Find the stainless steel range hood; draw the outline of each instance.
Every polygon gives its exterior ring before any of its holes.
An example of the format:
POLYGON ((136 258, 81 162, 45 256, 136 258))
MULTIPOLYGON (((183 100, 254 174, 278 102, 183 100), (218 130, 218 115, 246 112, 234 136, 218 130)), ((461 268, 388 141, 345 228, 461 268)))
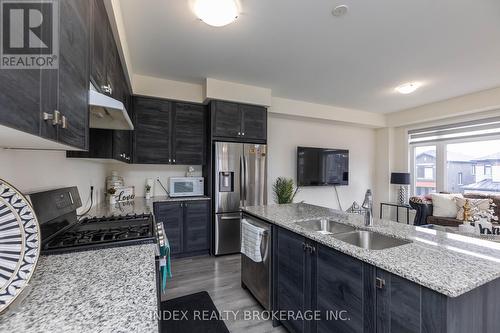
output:
POLYGON ((90 117, 90 128, 92 128, 122 130, 133 130, 134 128, 133 124, 123 103, 102 93, 98 92, 92 84, 90 84, 89 95, 90 117))

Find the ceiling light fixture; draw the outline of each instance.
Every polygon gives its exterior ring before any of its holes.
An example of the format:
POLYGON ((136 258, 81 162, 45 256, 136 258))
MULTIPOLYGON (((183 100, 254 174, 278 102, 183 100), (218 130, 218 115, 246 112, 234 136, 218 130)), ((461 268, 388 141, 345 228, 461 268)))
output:
POLYGON ((333 9, 332 14, 333 16, 338 17, 345 15, 348 11, 348 6, 346 5, 341 5, 337 6, 333 9))
POLYGON ((396 91, 402 94, 409 94, 414 92, 419 88, 420 88, 422 84, 418 82, 409 82, 404 84, 403 84, 395 88, 396 91))
POLYGON ((229 24, 235 21, 239 14, 239 9, 236 0, 195 0, 194 5, 194 11, 198 18, 207 24, 216 27, 221 27, 229 24))

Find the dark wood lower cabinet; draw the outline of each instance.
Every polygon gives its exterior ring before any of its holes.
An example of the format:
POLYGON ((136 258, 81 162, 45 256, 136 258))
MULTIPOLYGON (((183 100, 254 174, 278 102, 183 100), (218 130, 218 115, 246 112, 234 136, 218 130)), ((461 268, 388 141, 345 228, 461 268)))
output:
POLYGON ((309 311, 316 311, 321 320, 282 320, 281 324, 290 332, 319 333, 335 332, 348 333, 455 333, 477 332, 490 333, 499 332, 500 322, 497 318, 500 310, 500 278, 455 298, 448 297, 399 276, 380 269, 282 228, 273 225, 273 311, 290 311, 295 315, 309 311))
MULTIPOLYGON (((306 296, 310 295, 310 290, 306 290, 306 282, 310 270, 305 250, 305 238, 283 229, 279 229, 274 234, 277 238, 274 258, 278 273, 276 277, 275 284, 277 295, 277 308, 282 311, 289 311, 296 314, 305 311, 309 305, 306 301, 306 296)), ((291 332, 306 332, 305 321, 301 320, 293 320, 296 318, 289 318, 289 320, 283 320, 281 323, 291 332)))
POLYGON ((207 255, 209 250, 210 212, 210 200, 195 200, 193 201, 167 202, 158 202, 154 203, 154 212, 156 221, 163 223, 166 235, 169 240, 172 256, 186 256, 206 253, 207 255))

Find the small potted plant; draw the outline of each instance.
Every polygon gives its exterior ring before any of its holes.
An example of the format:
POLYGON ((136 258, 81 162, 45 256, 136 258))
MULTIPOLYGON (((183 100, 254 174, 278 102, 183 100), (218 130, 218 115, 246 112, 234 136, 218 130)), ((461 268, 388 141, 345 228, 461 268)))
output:
POLYGON ((293 179, 289 178, 282 177, 278 177, 273 185, 273 189, 275 202, 279 204, 285 204, 292 203, 298 191, 298 187, 295 187, 293 179))
POLYGON ((146 199, 150 199, 151 197, 151 186, 148 184, 146 184, 145 187, 145 197, 146 199))

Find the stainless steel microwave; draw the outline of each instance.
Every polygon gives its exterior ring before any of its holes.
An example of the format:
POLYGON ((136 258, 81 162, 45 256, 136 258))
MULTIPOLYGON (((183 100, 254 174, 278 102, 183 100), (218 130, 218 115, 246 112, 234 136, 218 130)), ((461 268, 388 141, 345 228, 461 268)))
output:
POLYGON ((169 177, 169 193, 171 197, 177 197, 200 196, 204 195, 204 177, 169 177))

